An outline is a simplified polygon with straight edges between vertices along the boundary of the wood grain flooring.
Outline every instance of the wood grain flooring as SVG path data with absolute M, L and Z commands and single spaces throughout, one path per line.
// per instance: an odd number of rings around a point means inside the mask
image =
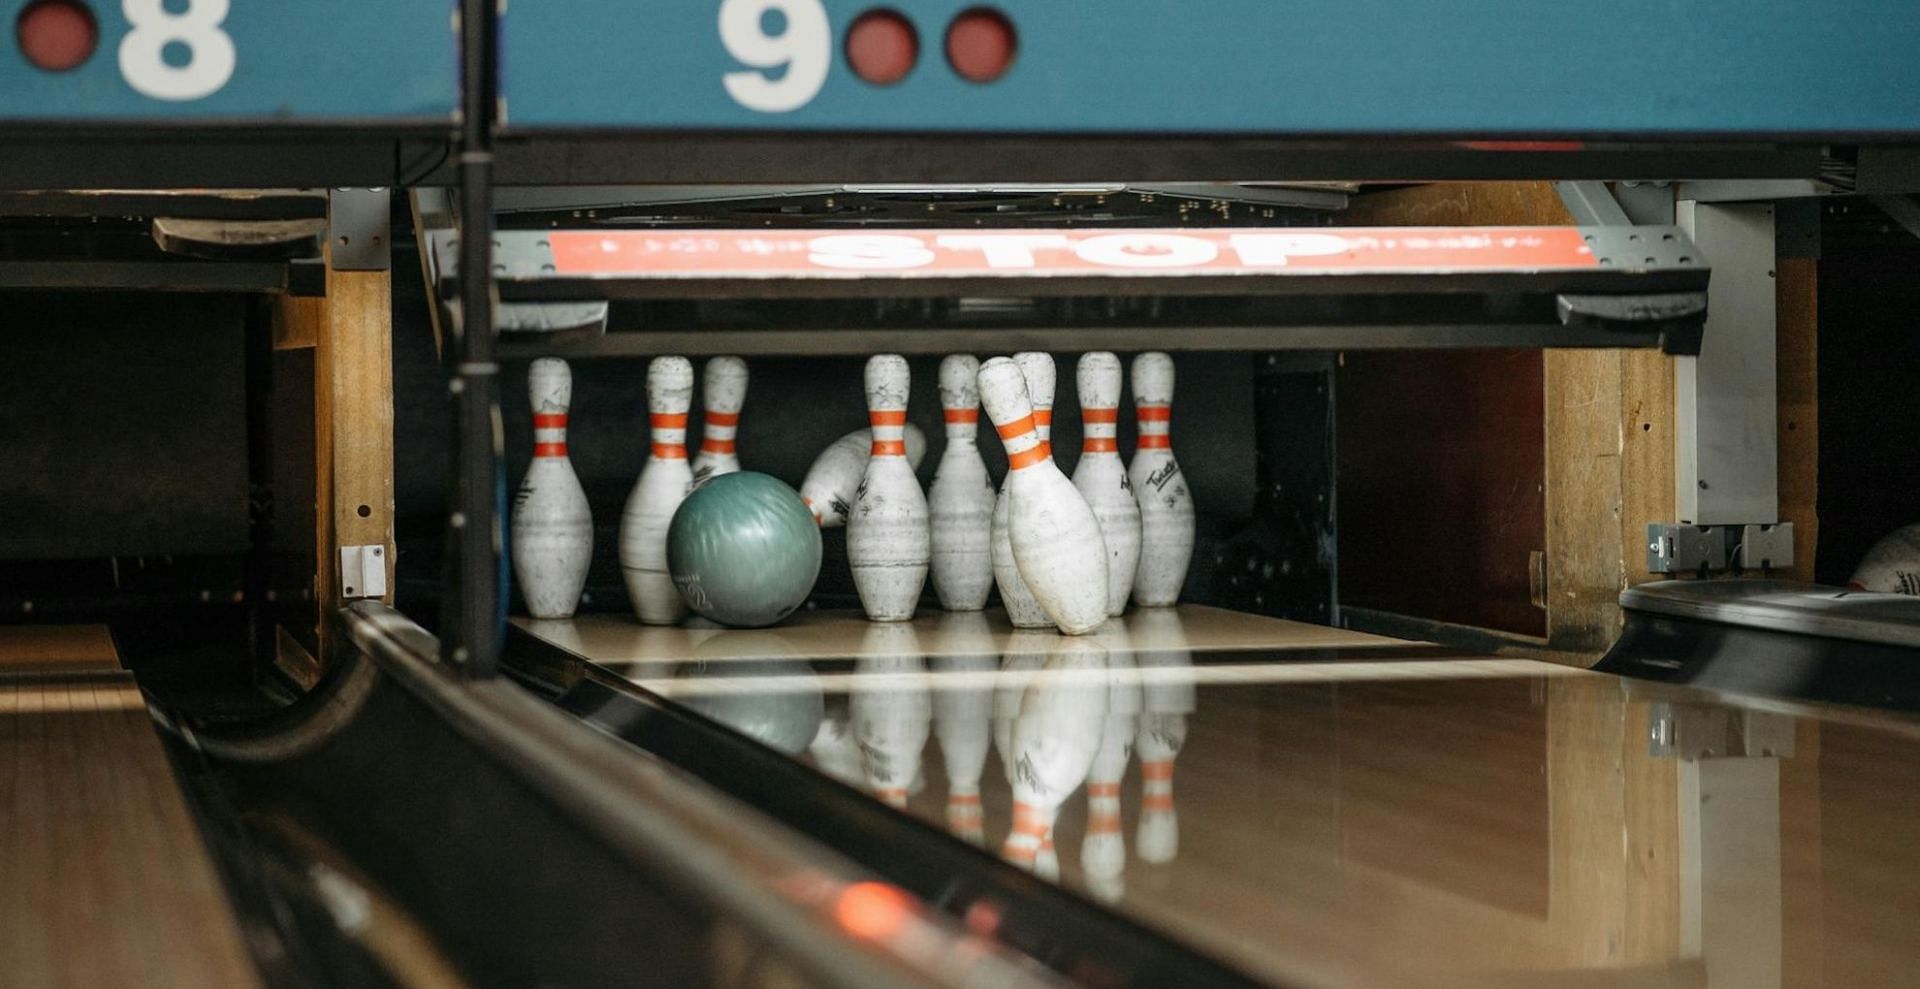
M 251 987 L 260 979 L 243 943 L 233 912 L 180 792 L 133 677 L 119 667 L 104 628 L 0 629 L 0 987 Z

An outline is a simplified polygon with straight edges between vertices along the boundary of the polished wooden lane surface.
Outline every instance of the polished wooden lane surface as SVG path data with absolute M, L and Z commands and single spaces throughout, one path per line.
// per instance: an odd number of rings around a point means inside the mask
M 1854 710 L 1753 708 L 1714 696 L 1520 660 L 1446 659 L 1396 642 L 1260 619 L 1214 624 L 1215 611 L 1182 608 L 1182 630 L 1105 639 L 1128 657 L 1111 682 L 1141 688 L 1145 713 L 1185 713 L 1187 736 L 1172 773 L 1180 841 L 1171 861 L 1145 862 L 1137 839 L 1144 792 L 1137 753 L 1120 789 L 1126 860 L 1119 882 L 1093 883 L 1079 865 L 1089 819 L 1085 787 L 1066 800 L 1054 831 L 1062 884 L 1274 983 L 1318 985 L 1844 987 L 1914 984 L 1920 951 L 1920 723 Z M 991 695 L 987 711 L 1047 710 L 1055 731 L 1087 737 L 1088 721 L 1108 716 L 1097 700 L 1080 715 L 1035 691 L 1080 689 L 1096 674 L 1047 676 L 1032 666 L 1051 638 L 992 633 L 1008 659 L 964 664 L 938 658 L 954 642 L 935 617 L 906 630 L 853 622 L 807 652 L 894 658 L 890 663 L 798 662 L 629 664 L 639 682 L 761 738 L 815 738 L 795 756 L 867 791 L 857 717 L 882 718 L 885 738 L 915 737 L 890 718 L 929 720 L 908 814 L 945 825 L 947 780 L 942 717 L 941 691 Z M 1000 725 L 983 721 L 969 730 L 992 737 L 981 782 L 988 850 L 998 850 L 1013 815 Z M 774 656 L 760 632 L 698 642 L 685 657 L 721 661 L 730 649 Z M 780 724 L 809 710 L 792 699 L 810 692 L 824 701 L 825 731 Z
M 0 629 L 0 986 L 128 986 L 245 987 L 260 984 L 228 901 L 178 789 L 139 690 L 117 662 L 104 628 Z
M 556 645 L 613 668 L 632 663 L 700 660 L 857 658 L 911 653 L 924 656 L 979 655 L 1038 650 L 1060 637 L 1052 631 L 1014 630 L 998 609 L 973 613 L 925 611 L 909 623 L 885 624 L 867 622 L 857 611 L 800 611 L 776 628 L 752 630 L 727 629 L 698 621 L 675 627 L 645 626 L 629 615 L 588 614 L 567 620 L 513 619 L 519 626 Z M 1114 619 L 1086 639 L 1108 649 L 1135 653 L 1178 648 L 1214 653 L 1282 649 L 1356 649 L 1407 646 L 1403 640 L 1197 605 L 1181 605 L 1175 608 L 1136 610 L 1123 619 Z

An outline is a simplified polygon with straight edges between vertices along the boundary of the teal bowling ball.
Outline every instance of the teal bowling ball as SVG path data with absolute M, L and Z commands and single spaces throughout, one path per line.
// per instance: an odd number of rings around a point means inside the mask
M 809 508 L 794 489 L 770 475 L 740 471 L 710 479 L 688 494 L 670 522 L 667 543 L 668 566 L 674 584 L 692 612 L 724 625 L 762 628 L 779 622 L 806 601 L 818 576 L 823 555 L 820 530 Z

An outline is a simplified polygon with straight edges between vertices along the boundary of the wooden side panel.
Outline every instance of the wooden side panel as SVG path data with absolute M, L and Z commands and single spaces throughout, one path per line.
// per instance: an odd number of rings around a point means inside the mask
M 1348 428 L 1357 416 L 1342 394 L 1342 583 L 1349 603 L 1545 637 L 1556 650 L 1595 656 L 1616 638 L 1621 622 L 1617 596 L 1624 587 L 1656 578 L 1645 569 L 1644 525 L 1673 518 L 1674 360 L 1655 351 L 1548 351 L 1512 359 L 1533 361 L 1541 384 L 1530 395 L 1515 391 L 1497 413 L 1456 421 L 1443 415 L 1423 428 L 1385 437 Z M 1435 567 L 1393 569 L 1347 537 L 1356 495 L 1362 507 L 1377 501 L 1369 487 L 1352 488 L 1349 478 L 1372 484 L 1373 468 L 1392 463 L 1419 464 L 1437 459 L 1450 485 L 1543 492 L 1539 531 L 1529 545 L 1544 548 L 1544 616 L 1527 620 L 1527 573 Z M 1420 185 L 1361 197 L 1345 218 L 1356 224 L 1565 224 L 1573 222 L 1548 182 Z M 1501 547 L 1516 541 L 1512 515 L 1434 521 L 1431 509 L 1414 502 L 1405 508 L 1415 518 L 1388 522 L 1403 541 L 1395 551 L 1419 557 L 1415 538 Z M 1795 522 L 1811 515 L 1811 477 L 1793 473 L 1797 465 L 1812 465 L 1809 385 L 1796 392 L 1783 390 L 1783 413 L 1802 425 L 1782 428 L 1783 502 Z M 1342 389 L 1359 386 L 1366 401 L 1379 402 L 1364 379 L 1390 368 L 1401 377 L 1456 375 L 1447 385 L 1457 389 L 1466 374 L 1517 373 L 1511 363 L 1473 369 L 1450 366 L 1452 355 L 1408 353 L 1350 358 Z M 1477 442 L 1518 442 L 1513 419 L 1539 422 L 1542 450 L 1532 462 L 1513 457 L 1497 469 L 1445 456 L 1452 446 L 1472 450 Z M 1782 345 L 1811 362 L 1811 328 L 1796 334 L 1783 327 Z M 1783 353 L 1783 384 L 1810 378 Z M 1480 598 L 1472 613 L 1436 597 Z M 1402 390 L 1401 402 L 1418 403 L 1429 397 Z M 1447 580 L 1415 580 L 1408 573 L 1449 575 Z
M 1533 636 L 1546 635 L 1545 614 L 1531 602 L 1529 556 L 1544 549 L 1545 523 L 1541 355 L 1530 351 L 1347 354 L 1336 390 L 1338 400 L 1341 597 L 1344 604 Z
M 1799 580 L 1814 580 L 1819 530 L 1818 497 L 1819 475 L 1818 262 L 1812 259 L 1786 258 L 1777 262 L 1777 327 L 1779 507 L 1782 518 L 1795 524 L 1795 564 L 1785 575 Z
M 318 634 L 323 662 L 328 650 L 328 615 L 346 600 L 339 576 L 339 547 L 368 545 L 380 547 L 387 571 L 388 603 L 394 586 L 394 495 L 391 274 L 386 271 L 329 271 L 327 294 L 315 334 L 315 412 L 317 597 L 321 606 Z
M 1545 451 L 1545 354 L 1527 350 L 1347 354 L 1338 383 L 1341 593 L 1344 603 L 1531 636 L 1547 636 L 1550 616 L 1533 604 L 1530 556 L 1549 549 Z M 1554 224 L 1569 222 L 1550 186 L 1538 183 L 1456 183 L 1409 187 L 1359 196 L 1341 220 L 1356 225 Z

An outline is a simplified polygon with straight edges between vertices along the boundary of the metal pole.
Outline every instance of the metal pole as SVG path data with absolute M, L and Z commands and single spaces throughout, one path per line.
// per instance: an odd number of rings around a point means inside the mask
M 449 387 L 454 421 L 454 486 L 449 518 L 441 629 L 443 658 L 472 678 L 492 677 L 497 670 L 503 619 L 500 513 L 502 470 L 494 338 L 494 290 L 492 278 L 492 195 L 493 141 L 497 96 L 497 0 L 461 0 L 462 112 L 458 165 L 460 188 L 460 310 L 452 324 L 455 338 L 448 354 L 453 364 Z

